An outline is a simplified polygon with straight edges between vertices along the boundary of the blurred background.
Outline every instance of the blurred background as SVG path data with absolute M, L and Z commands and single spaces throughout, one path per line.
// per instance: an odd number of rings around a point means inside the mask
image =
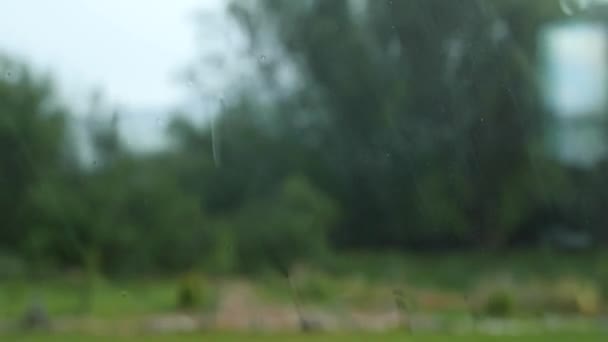
M 608 2 L 597 0 L 414 0 L 96 1 L 57 0 L 52 2 L 26 1 L 0 3 L 0 334 L 36 328 L 70 333 L 195 332 L 204 330 L 275 331 L 303 330 L 476 332 L 489 333 L 572 331 L 590 332 L 606 328 L 608 281 L 608 161 Z

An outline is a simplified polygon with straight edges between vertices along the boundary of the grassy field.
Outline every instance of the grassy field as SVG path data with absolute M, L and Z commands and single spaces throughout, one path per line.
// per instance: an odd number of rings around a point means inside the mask
M 158 312 L 165 312 L 175 309 L 175 290 L 177 286 L 177 279 L 164 279 L 113 282 L 102 280 L 96 282 L 88 313 L 94 316 L 107 318 L 129 316 Z M 80 281 L 76 281 L 65 279 L 49 279 L 38 282 L 0 282 L 0 318 L 7 318 L 19 316 L 31 300 L 36 297 L 44 301 L 48 308 L 50 314 L 54 316 L 82 314 L 83 309 L 83 286 Z
M 166 276 L 126 279 L 113 279 L 100 276 L 95 280 L 92 295 L 88 302 L 84 300 L 87 281 L 81 276 L 64 274 L 44 279 L 10 279 L 0 280 L 0 341 L 198 341 L 202 340 L 239 341 L 245 338 L 261 341 L 350 341 L 354 340 L 469 341 L 570 341 L 576 339 L 583 341 L 605 340 L 600 333 L 580 335 L 573 334 L 520 336 L 516 338 L 469 335 L 426 335 L 432 333 L 468 332 L 487 333 L 492 328 L 461 330 L 474 320 L 477 327 L 485 318 L 510 320 L 524 327 L 511 330 L 523 334 L 555 330 L 554 325 L 564 332 L 603 330 L 603 318 L 607 313 L 608 255 L 604 253 L 573 254 L 519 253 L 508 255 L 409 255 L 358 256 L 335 258 L 330 263 L 296 268 L 289 282 L 278 274 L 270 272 L 247 277 L 215 277 L 198 272 L 202 280 L 195 285 L 201 301 L 186 313 L 195 313 L 197 319 L 192 329 L 179 330 L 179 323 L 156 337 L 151 330 L 141 330 L 140 326 L 168 317 L 178 319 L 183 312 L 176 302 L 184 283 L 182 276 Z M 294 284 L 305 315 L 323 323 L 324 331 L 375 331 L 376 323 L 388 330 L 402 324 L 399 317 L 412 316 L 415 335 L 246 335 L 231 334 L 169 335 L 177 331 L 292 331 L 294 323 L 286 330 L 280 319 L 294 313 L 294 293 L 290 282 Z M 105 329 L 92 331 L 98 334 L 124 333 L 113 326 L 127 326 L 126 331 L 150 334 L 140 337 L 104 337 L 69 335 L 11 335 L 1 335 L 15 331 L 24 313 L 35 299 L 43 302 L 53 322 L 61 326 L 77 327 L 86 320 L 102 325 Z M 53 331 L 72 332 L 91 331 L 66 328 Z M 234 323 L 246 329 L 232 329 Z
M 293 334 L 203 334 L 148 336 L 124 336 L 62 335 L 24 335 L 0 336 L 4 341 L 27 342 L 106 342 L 194 342 L 207 341 L 230 342 L 250 341 L 265 342 L 336 342 L 367 341 L 390 342 L 396 341 L 429 342 L 449 341 L 476 342 L 492 341 L 503 342 L 515 341 L 522 342 L 532 341 L 545 342 L 575 341 L 579 342 L 594 341 L 606 341 L 608 334 L 596 333 L 584 333 L 533 335 L 503 336 L 471 335 L 408 335 L 395 333 L 389 334 L 350 334 L 315 334 L 311 335 Z

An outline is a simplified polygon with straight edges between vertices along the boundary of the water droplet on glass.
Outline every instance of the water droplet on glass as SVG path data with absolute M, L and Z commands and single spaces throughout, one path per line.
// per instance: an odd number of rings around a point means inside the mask
M 215 116 L 212 116 L 210 121 L 211 129 L 211 135 L 212 153 L 215 166 L 219 167 L 221 163 L 220 154 L 220 134 L 217 119 Z M 225 99 L 221 94 L 218 99 L 220 110 L 223 111 L 225 107 Z
M 560 0 L 559 4 L 561 9 L 563 13 L 569 16 L 573 15 L 580 11 L 582 11 L 588 8 L 591 2 L 590 0 Z
M 501 20 L 495 20 L 491 27 L 490 32 L 490 37 L 491 35 L 493 41 L 496 42 L 502 41 L 504 39 L 509 35 L 509 29 L 505 21 Z
M 484 117 L 481 117 L 480 120 L 482 122 L 484 122 Z
M 127 291 L 121 291 L 121 297 L 127 297 L 128 294 Z
M 258 61 L 261 63 L 265 63 L 266 59 L 266 56 L 265 55 L 261 55 L 260 57 L 259 55 Z
M 574 4 L 572 0 L 560 0 L 560 7 L 563 13 L 567 15 L 573 15 L 575 11 L 573 5 L 574 7 Z
M 219 132 L 217 127 L 217 123 L 215 118 L 211 118 L 211 132 L 212 154 L 215 166 L 219 167 L 221 163 L 220 160 L 220 151 Z

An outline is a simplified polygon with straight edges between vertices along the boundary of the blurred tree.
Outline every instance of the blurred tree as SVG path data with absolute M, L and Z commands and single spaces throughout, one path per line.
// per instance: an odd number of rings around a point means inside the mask
M 27 209 L 28 198 L 32 188 L 47 177 L 51 177 L 69 167 L 65 123 L 69 111 L 58 103 L 54 88 L 49 78 L 36 76 L 25 66 L 7 57 L 0 57 L 0 70 L 4 71 L 0 78 L 0 181 L 2 190 L 0 194 L 0 211 L 2 218 L 0 233 L 0 249 L 14 253 L 33 248 L 47 238 L 43 235 L 35 237 L 32 234 L 35 219 Z
M 295 262 L 306 261 L 327 256 L 329 251 L 327 243 L 328 230 L 337 216 L 338 209 L 334 203 L 321 192 L 316 189 L 303 177 L 293 176 L 285 180 L 275 194 L 249 203 L 241 209 L 235 217 L 231 227 L 234 233 L 240 267 L 244 271 L 258 270 L 270 266 L 281 272 L 286 273 Z
M 230 10 L 250 40 L 250 55 L 257 56 L 271 49 L 282 67 L 262 68 L 262 77 L 244 95 L 247 111 L 264 118 L 273 117 L 277 138 L 285 152 L 273 148 L 257 154 L 283 155 L 296 154 L 306 161 L 295 165 L 344 206 L 344 218 L 333 234 L 335 242 L 347 246 L 423 246 L 446 243 L 452 245 L 478 243 L 488 246 L 505 245 L 510 235 L 540 203 L 535 200 L 541 197 L 542 186 L 527 187 L 539 178 L 534 163 L 544 163 L 531 157 L 529 148 L 538 141 L 542 119 L 534 65 L 536 34 L 542 25 L 562 15 L 557 3 L 544 1 L 412 1 L 310 1 L 294 3 L 283 1 L 261 0 L 254 3 L 231 2 Z M 250 104 L 251 93 L 279 93 L 271 110 Z M 297 74 L 299 85 L 286 95 L 280 78 L 285 67 Z
M 540 154 L 543 113 L 538 92 L 535 67 L 536 35 L 542 25 L 562 16 L 557 1 L 496 0 L 326 1 L 318 0 L 294 1 L 259 0 L 247 2 L 232 1 L 229 9 L 248 39 L 247 57 L 256 61 L 255 77 L 240 81 L 208 126 L 198 126 L 184 119 L 174 119 L 169 129 L 173 144 L 168 149 L 146 154 L 132 153 L 119 137 L 120 115 L 95 107 L 86 130 L 92 146 L 92 164 L 83 163 L 81 144 L 71 130 L 70 112 L 60 104 L 49 79 L 32 75 L 26 67 L 6 58 L 0 58 L 0 69 L 9 71 L 0 80 L 0 212 L 3 218 L 0 230 L 0 253 L 20 255 L 37 265 L 75 266 L 91 272 L 186 271 L 200 265 L 216 271 L 257 270 L 271 265 L 284 272 L 294 263 L 327 255 L 333 247 L 390 249 L 485 246 L 503 247 L 514 241 L 537 240 L 548 221 L 564 219 L 601 237 L 606 215 L 601 206 L 608 193 L 602 171 L 606 164 L 591 172 L 565 168 Z

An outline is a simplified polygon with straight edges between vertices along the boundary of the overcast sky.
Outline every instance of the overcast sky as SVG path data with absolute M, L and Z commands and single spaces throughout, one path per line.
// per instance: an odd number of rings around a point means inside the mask
M 0 1 L 0 51 L 21 57 L 39 69 L 51 71 L 59 81 L 69 100 L 81 97 L 72 95 L 87 94 L 94 88 L 102 89 L 105 96 L 111 103 L 132 108 L 155 108 L 171 106 L 180 100 L 184 93 L 184 86 L 177 79 L 177 73 L 188 65 L 202 48 L 196 39 L 199 28 L 193 17 L 197 10 L 204 10 L 209 13 L 208 17 L 222 16 L 223 0 L 54 0 L 50 1 L 30 0 Z
M 0 53 L 7 53 L 33 66 L 37 72 L 50 72 L 59 85 L 62 96 L 75 110 L 76 114 L 82 114 L 82 109 L 88 108 L 90 96 L 94 90 L 101 90 L 105 104 L 121 109 L 121 132 L 127 144 L 133 147 L 153 147 L 161 145 L 169 110 L 188 102 L 189 91 L 187 84 L 179 75 L 205 52 L 227 47 L 225 28 L 227 17 L 225 13 L 225 0 L 21 0 L 9 1 L 0 1 Z M 197 112 L 192 115 L 204 115 Z
M 226 0 L 30 0 L 0 1 L 0 51 L 22 58 L 38 70 L 49 71 L 54 75 L 66 100 L 76 106 L 85 105 L 93 89 L 100 89 L 109 104 L 124 109 L 129 113 L 151 113 L 160 115 L 175 106 L 188 102 L 192 95 L 178 75 L 206 51 L 228 50 L 235 49 L 235 39 L 228 34 L 224 5 Z M 605 36 L 591 32 L 586 26 L 577 29 L 557 30 L 551 37 L 551 48 L 556 57 L 549 62 L 552 99 L 558 110 L 575 113 L 603 102 L 607 75 L 605 67 Z M 164 126 L 158 124 L 158 118 L 131 118 L 125 124 L 129 139 L 156 140 Z M 209 84 L 221 84 L 211 91 L 217 97 L 222 90 L 221 83 L 231 78 L 225 69 L 218 68 L 214 73 L 204 72 L 206 92 Z M 235 70 L 234 64 L 244 64 L 237 60 L 226 69 Z M 197 18 L 195 13 L 207 13 Z M 591 73 L 581 72 L 592 69 Z
M 550 26 L 545 32 L 545 46 L 546 52 L 545 69 L 549 72 L 546 76 L 549 105 L 553 112 L 561 116 L 569 117 L 590 114 L 596 114 L 603 111 L 605 106 L 608 81 L 608 71 L 606 65 L 608 58 L 608 39 L 605 28 L 600 24 L 576 23 L 557 26 Z

